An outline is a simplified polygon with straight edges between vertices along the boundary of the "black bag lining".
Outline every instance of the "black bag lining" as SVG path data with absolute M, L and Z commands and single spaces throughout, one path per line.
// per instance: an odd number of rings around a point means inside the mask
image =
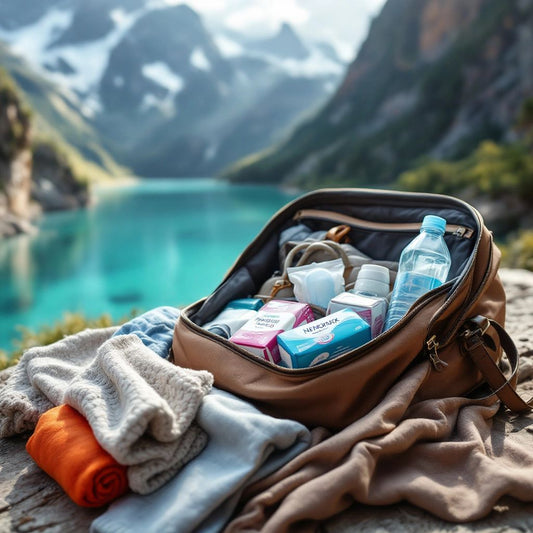
M 336 212 L 373 222 L 402 223 L 421 222 L 424 216 L 428 214 L 438 215 L 446 219 L 447 223 L 465 227 L 474 231 L 473 235 L 469 238 L 448 234 L 444 237 L 452 258 L 452 263 L 448 280 L 459 278 L 469 264 L 478 238 L 479 222 L 467 205 L 460 203 L 449 207 L 441 205 L 448 200 L 453 204 L 454 198 L 429 196 L 429 201 L 423 201 L 415 195 L 410 206 L 408 196 L 402 198 L 402 205 L 398 205 L 398 198 L 387 197 L 386 193 L 382 199 L 373 194 L 357 196 L 351 199 L 335 197 L 335 201 L 318 204 L 312 195 L 305 196 L 289 205 L 282 215 L 276 230 L 269 234 L 261 234 L 257 240 L 258 249 L 213 292 L 191 318 L 195 323 L 200 325 L 212 319 L 233 299 L 252 296 L 257 293 L 264 281 L 280 270 L 278 245 L 280 233 L 284 229 L 300 222 L 292 219 L 294 215 L 299 209 L 309 208 Z M 417 232 L 380 231 L 351 228 L 350 237 L 353 245 L 371 258 L 379 260 L 398 261 L 403 248 L 416 236 Z M 314 230 L 327 230 L 335 224 L 322 220 L 313 220 L 305 219 L 304 223 Z

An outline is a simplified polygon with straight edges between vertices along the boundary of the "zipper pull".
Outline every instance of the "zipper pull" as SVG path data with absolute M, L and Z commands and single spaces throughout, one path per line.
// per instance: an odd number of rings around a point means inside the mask
M 471 238 L 473 234 L 473 230 L 470 228 L 459 226 L 457 226 L 453 232 L 452 234 L 456 237 L 461 238 L 466 238 L 470 239 Z
M 440 359 L 438 353 L 439 343 L 436 339 L 436 335 L 433 335 L 430 339 L 426 341 L 427 353 L 432 364 L 436 371 L 440 372 L 444 370 L 448 365 L 446 362 Z

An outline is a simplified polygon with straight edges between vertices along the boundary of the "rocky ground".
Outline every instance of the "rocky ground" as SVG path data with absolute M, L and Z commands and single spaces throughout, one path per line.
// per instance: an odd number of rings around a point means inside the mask
M 58 485 L 35 465 L 26 453 L 23 438 L 0 439 L 0 531 L 32 531 L 61 533 L 87 531 L 92 520 L 100 514 L 101 510 L 80 508 L 69 500 Z M 357 505 L 321 525 L 322 533 L 372 532 L 395 533 L 452 532 L 456 533 L 475 532 L 492 533 L 533 531 L 533 503 L 524 503 L 508 498 L 500 501 L 488 517 L 473 523 L 455 524 L 442 521 L 410 505 L 405 504 L 386 507 L 372 507 Z M 526 398 L 533 396 L 533 308 L 533 272 L 518 270 L 502 270 L 502 275 L 508 298 L 507 329 L 513 338 L 521 355 L 520 379 L 519 390 Z M 503 411 L 497 415 L 495 427 L 506 434 L 520 432 L 533 443 L 533 415 L 511 417 Z M 9 374 L 9 370 L 0 373 L 0 386 Z

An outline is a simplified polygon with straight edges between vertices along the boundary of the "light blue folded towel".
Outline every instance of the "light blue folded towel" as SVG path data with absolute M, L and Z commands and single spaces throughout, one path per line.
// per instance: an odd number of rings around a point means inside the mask
M 131 334 L 132 333 L 138 336 L 145 346 L 151 349 L 161 357 L 167 359 L 172 342 L 174 326 L 178 318 L 180 313 L 179 309 L 168 306 L 162 306 L 153 309 L 125 323 L 115 332 L 113 336 Z
M 277 470 L 309 447 L 311 439 L 309 430 L 298 422 L 282 419 L 277 419 L 261 413 L 249 403 L 226 392 L 213 388 L 212 392 L 205 397 L 197 415 L 197 424 L 208 433 L 209 441 L 203 452 L 185 466 L 179 474 L 158 490 L 146 496 L 127 495 L 118 500 L 102 515 L 92 522 L 91 533 L 172 532 L 182 533 L 194 530 L 209 533 L 219 532 L 230 518 L 245 487 Z

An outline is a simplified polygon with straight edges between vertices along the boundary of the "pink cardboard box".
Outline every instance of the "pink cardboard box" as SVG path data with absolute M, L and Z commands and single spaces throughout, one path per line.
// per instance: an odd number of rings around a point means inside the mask
M 229 340 L 245 348 L 249 351 L 269 361 L 278 364 L 280 360 L 279 348 L 276 337 L 282 332 L 314 320 L 313 312 L 307 304 L 283 300 L 271 300 L 258 311 L 257 315 L 242 326 Z

